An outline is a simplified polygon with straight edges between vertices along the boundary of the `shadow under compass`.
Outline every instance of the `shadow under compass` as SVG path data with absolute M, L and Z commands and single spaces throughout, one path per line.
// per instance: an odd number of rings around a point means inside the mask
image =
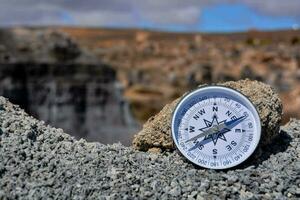
M 292 137 L 285 131 L 280 129 L 280 133 L 268 144 L 263 146 L 260 144 L 252 155 L 244 162 L 234 167 L 226 169 L 215 170 L 211 170 L 215 172 L 220 172 L 220 173 L 229 171 L 234 170 L 242 170 L 252 166 L 253 167 L 258 167 L 263 162 L 267 160 L 272 156 L 270 155 L 276 155 L 277 153 L 284 152 L 286 151 L 292 140 Z M 206 169 L 197 165 L 192 163 L 193 166 L 197 169 Z M 187 160 L 183 155 L 181 159 Z M 181 154 L 178 150 L 177 151 Z
M 257 167 L 259 165 L 264 161 L 269 159 L 271 155 L 274 155 L 278 153 L 286 151 L 292 140 L 292 138 L 288 133 L 283 130 L 280 130 L 280 133 L 272 140 L 270 144 L 263 146 L 259 145 L 255 151 L 246 161 L 239 165 L 233 168 L 227 170 L 236 169 L 243 169 L 247 168 L 251 166 Z

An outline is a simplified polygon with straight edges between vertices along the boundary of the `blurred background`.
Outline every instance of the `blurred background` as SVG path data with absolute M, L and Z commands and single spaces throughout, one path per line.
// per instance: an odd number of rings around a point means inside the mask
M 140 0 L 51 0 L 0 0 L 0 95 L 7 97 L 10 101 L 19 105 L 33 116 L 51 125 L 61 128 L 75 137 L 105 143 L 121 142 L 126 145 L 130 145 L 133 135 L 139 131 L 143 123 L 151 116 L 160 111 L 163 106 L 199 84 L 242 79 L 246 78 L 262 81 L 271 85 L 279 92 L 284 104 L 284 124 L 292 117 L 300 118 L 300 30 L 300 1 L 296 0 L 209 0 Z

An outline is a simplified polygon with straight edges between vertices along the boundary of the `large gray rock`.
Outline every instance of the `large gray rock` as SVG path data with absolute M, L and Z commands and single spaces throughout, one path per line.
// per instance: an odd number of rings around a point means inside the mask
M 231 81 L 217 84 L 230 87 L 239 91 L 250 99 L 255 106 L 258 111 L 260 118 L 261 118 L 262 130 L 261 144 L 264 145 L 269 143 L 279 132 L 280 125 L 282 114 L 282 104 L 278 94 L 273 90 L 270 86 L 258 81 L 252 81 L 247 79 L 234 82 L 236 81 Z M 144 124 L 143 128 L 135 137 L 133 141 L 133 145 L 136 149 L 144 151 L 150 150 L 151 151 L 172 150 L 176 147 L 174 147 L 171 135 L 171 121 L 172 113 L 176 106 L 180 98 L 179 98 L 164 107 L 157 115 L 152 117 Z

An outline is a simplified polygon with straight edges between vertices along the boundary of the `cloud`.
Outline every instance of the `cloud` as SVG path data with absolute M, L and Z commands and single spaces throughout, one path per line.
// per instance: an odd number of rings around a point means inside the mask
M 128 12 L 124 12 L 108 11 L 104 10 L 100 12 L 96 11 L 90 11 L 87 13 L 70 11 L 69 13 L 70 13 L 73 19 L 73 23 L 76 24 L 87 26 L 123 26 L 128 27 L 133 26 L 135 25 L 134 21 L 135 21 L 133 16 L 129 13 Z
M 201 13 L 202 8 L 214 2 L 213 0 L 209 1 L 204 0 L 200 1 L 194 0 L 184 0 L 186 1 L 178 0 L 162 0 L 164 1 L 156 0 L 145 0 L 141 1 L 137 0 L 133 2 L 133 7 L 135 11 L 139 13 L 139 16 L 143 19 L 159 25 L 171 24 L 176 25 L 182 25 L 180 24 L 188 25 L 192 25 L 198 23 Z
M 134 26 L 143 20 L 153 24 L 163 25 L 167 24 L 182 25 L 188 25 L 197 23 L 201 13 L 201 9 L 205 6 L 214 1 L 202 0 L 203 1 L 191 0 L 162 0 L 108 0 L 53 0 L 49 1 L 45 0 L 24 0 L 20 1 L 14 0 L 0 0 L 0 25 L 33 24 L 54 24 L 63 25 L 67 23 L 62 17 L 66 13 L 73 19 L 73 23 L 80 25 L 101 26 L 120 24 L 121 25 Z
M 100 0 L 88 0 L 84 1 L 78 0 L 53 0 L 49 1 L 45 0 L 24 0 L 20 1 L 14 0 L 0 0 L 0 26 L 15 25 L 19 24 L 24 25 L 66 25 L 71 21 L 76 25 L 99 26 L 103 26 L 118 23 L 122 23 L 131 24 L 133 21 L 130 6 L 124 1 L 112 0 L 108 1 Z M 66 15 L 69 16 L 70 20 L 65 20 Z
M 262 14 L 274 16 L 283 16 L 300 17 L 300 1 L 298 0 L 243 0 L 244 3 L 258 11 Z
M 170 25 L 189 26 L 194 26 L 200 22 L 202 10 L 207 6 L 223 3 L 231 4 L 231 3 L 247 5 L 259 13 L 264 15 L 273 16 L 286 16 L 295 18 L 300 22 L 300 1 L 298 0 L 216 0 L 20 0 L 0 0 L 0 26 L 21 25 L 71 25 L 94 26 L 115 26 L 132 27 L 147 23 L 153 26 L 161 27 Z

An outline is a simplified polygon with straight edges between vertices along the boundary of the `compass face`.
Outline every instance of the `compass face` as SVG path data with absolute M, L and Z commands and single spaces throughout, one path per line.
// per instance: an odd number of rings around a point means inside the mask
M 261 132 L 261 125 L 259 115 L 250 100 L 240 93 L 232 89 L 221 86 L 207 86 L 195 90 L 185 96 L 178 104 L 173 114 L 172 123 L 172 136 L 176 146 L 183 155 L 189 160 L 195 164 L 206 168 L 219 169 L 229 168 L 237 165 L 246 160 L 254 151 L 259 143 Z

